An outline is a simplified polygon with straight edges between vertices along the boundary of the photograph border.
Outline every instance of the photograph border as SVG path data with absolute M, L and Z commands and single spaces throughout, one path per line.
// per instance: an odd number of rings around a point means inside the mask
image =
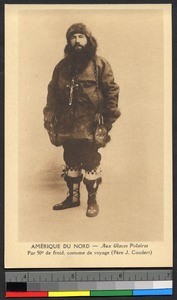
M 176 54 L 176 42 L 177 44 L 176 34 L 177 22 L 174 20 L 177 20 L 177 6 L 175 1 L 140 1 L 142 2 L 134 1 L 109 1 L 109 4 L 149 4 L 147 3 L 154 4 L 158 3 L 165 4 L 163 3 L 172 4 L 173 22 L 173 26 L 172 30 L 173 36 L 173 187 L 174 199 L 175 201 L 176 189 L 176 164 L 175 166 L 176 158 L 176 152 L 177 154 L 176 145 L 176 138 L 177 134 L 176 125 L 177 121 L 176 114 L 177 110 L 176 97 L 176 85 L 175 87 L 176 79 L 176 63 L 177 59 Z M 14 1 L 4 1 L 1 7 L 0 16 L 3 16 L 1 19 L 2 26 L 1 27 L 1 44 L 4 47 L 4 4 L 21 4 L 82 4 L 98 4 L 98 2 L 94 3 L 90 1 L 77 1 L 77 3 L 73 1 L 61 3 L 61 1 L 24 1 Z M 4 121 L 2 122 L 4 118 L 3 112 L 4 110 L 4 105 L 3 101 L 4 95 L 4 76 L 2 76 L 4 73 L 4 51 L 1 50 L 1 70 L 2 70 L 0 79 L 1 81 L 0 83 L 2 88 L 1 91 L 1 101 L 0 101 L 2 117 L 1 118 L 1 123 L 0 138 L 2 142 L 1 145 L 3 144 L 4 130 Z M 3 256 L 4 250 L 4 231 L 2 231 L 2 238 L 1 247 L 2 253 L 0 263 L 1 261 L 1 268 L 0 277 L 2 283 L 4 283 L 4 260 Z M 174 200 L 173 204 L 174 224 L 174 231 L 173 235 L 174 239 L 174 251 L 176 248 L 176 226 L 177 222 L 175 217 L 177 212 L 176 204 Z M 173 297 L 177 295 L 175 287 L 176 277 L 177 277 L 176 273 L 177 273 L 176 267 L 177 265 L 175 251 L 174 252 L 174 266 L 173 270 L 174 278 L 174 293 Z M 4 150 L 1 146 L 1 164 L 2 176 L 4 173 Z M 4 217 L 3 213 L 4 205 L 2 200 L 1 202 L 1 207 L 2 218 L 0 218 L 0 225 L 4 230 Z M 2 196 L 1 200 L 4 196 L 4 191 L 3 184 L 1 181 L 2 189 L 1 188 Z M 165 299 L 162 297 L 150 297 L 153 299 Z M 99 4 L 106 4 L 106 1 L 99 2 Z M 126 297 L 119 297 L 119 299 L 126 299 Z M 146 297 L 141 297 L 142 299 L 146 299 Z M 3 176 L 0 177 L 3 178 Z M 2 288 L 1 291 L 2 294 Z M 4 296 L 4 294 L 1 295 Z

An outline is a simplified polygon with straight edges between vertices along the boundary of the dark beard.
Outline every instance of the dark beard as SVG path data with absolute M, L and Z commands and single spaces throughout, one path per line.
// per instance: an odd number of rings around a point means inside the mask
M 65 50 L 65 57 L 68 61 L 71 66 L 79 73 L 86 69 L 86 68 L 88 65 L 89 61 L 93 59 L 95 55 L 96 50 L 94 46 L 90 43 L 88 42 L 86 46 L 81 48 L 82 49 L 77 49 L 69 44 L 66 45 Z

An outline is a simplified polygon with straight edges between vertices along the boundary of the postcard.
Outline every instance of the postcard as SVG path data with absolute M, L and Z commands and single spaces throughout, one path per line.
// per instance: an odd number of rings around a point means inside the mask
M 42 268 L 157 267 L 172 267 L 172 75 L 171 4 L 63 5 L 50 5 L 6 4 L 5 9 L 5 268 Z

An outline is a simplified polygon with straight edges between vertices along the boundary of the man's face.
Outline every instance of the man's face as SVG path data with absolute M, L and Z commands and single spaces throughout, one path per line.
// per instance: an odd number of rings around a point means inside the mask
M 71 45 L 76 51 L 80 51 L 81 50 L 86 46 L 87 42 L 87 38 L 84 34 L 76 33 L 74 34 L 70 37 L 70 41 Z

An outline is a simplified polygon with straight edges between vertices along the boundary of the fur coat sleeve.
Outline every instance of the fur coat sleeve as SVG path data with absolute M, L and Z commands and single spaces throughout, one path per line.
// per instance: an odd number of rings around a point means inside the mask
M 103 95 L 104 100 L 103 107 L 103 115 L 105 126 L 107 127 L 108 131 L 112 128 L 112 123 L 114 123 L 120 116 L 120 111 L 118 108 L 119 90 L 119 86 L 115 83 L 112 69 L 109 63 L 103 58 L 101 58 L 101 63 L 102 67 L 100 72 L 101 74 L 100 83 Z
M 57 64 L 53 72 L 52 78 L 48 86 L 47 103 L 45 107 L 44 108 L 44 115 L 48 113 L 52 114 L 50 115 L 55 115 L 56 108 L 56 104 L 58 91 L 58 70 L 59 64 Z

